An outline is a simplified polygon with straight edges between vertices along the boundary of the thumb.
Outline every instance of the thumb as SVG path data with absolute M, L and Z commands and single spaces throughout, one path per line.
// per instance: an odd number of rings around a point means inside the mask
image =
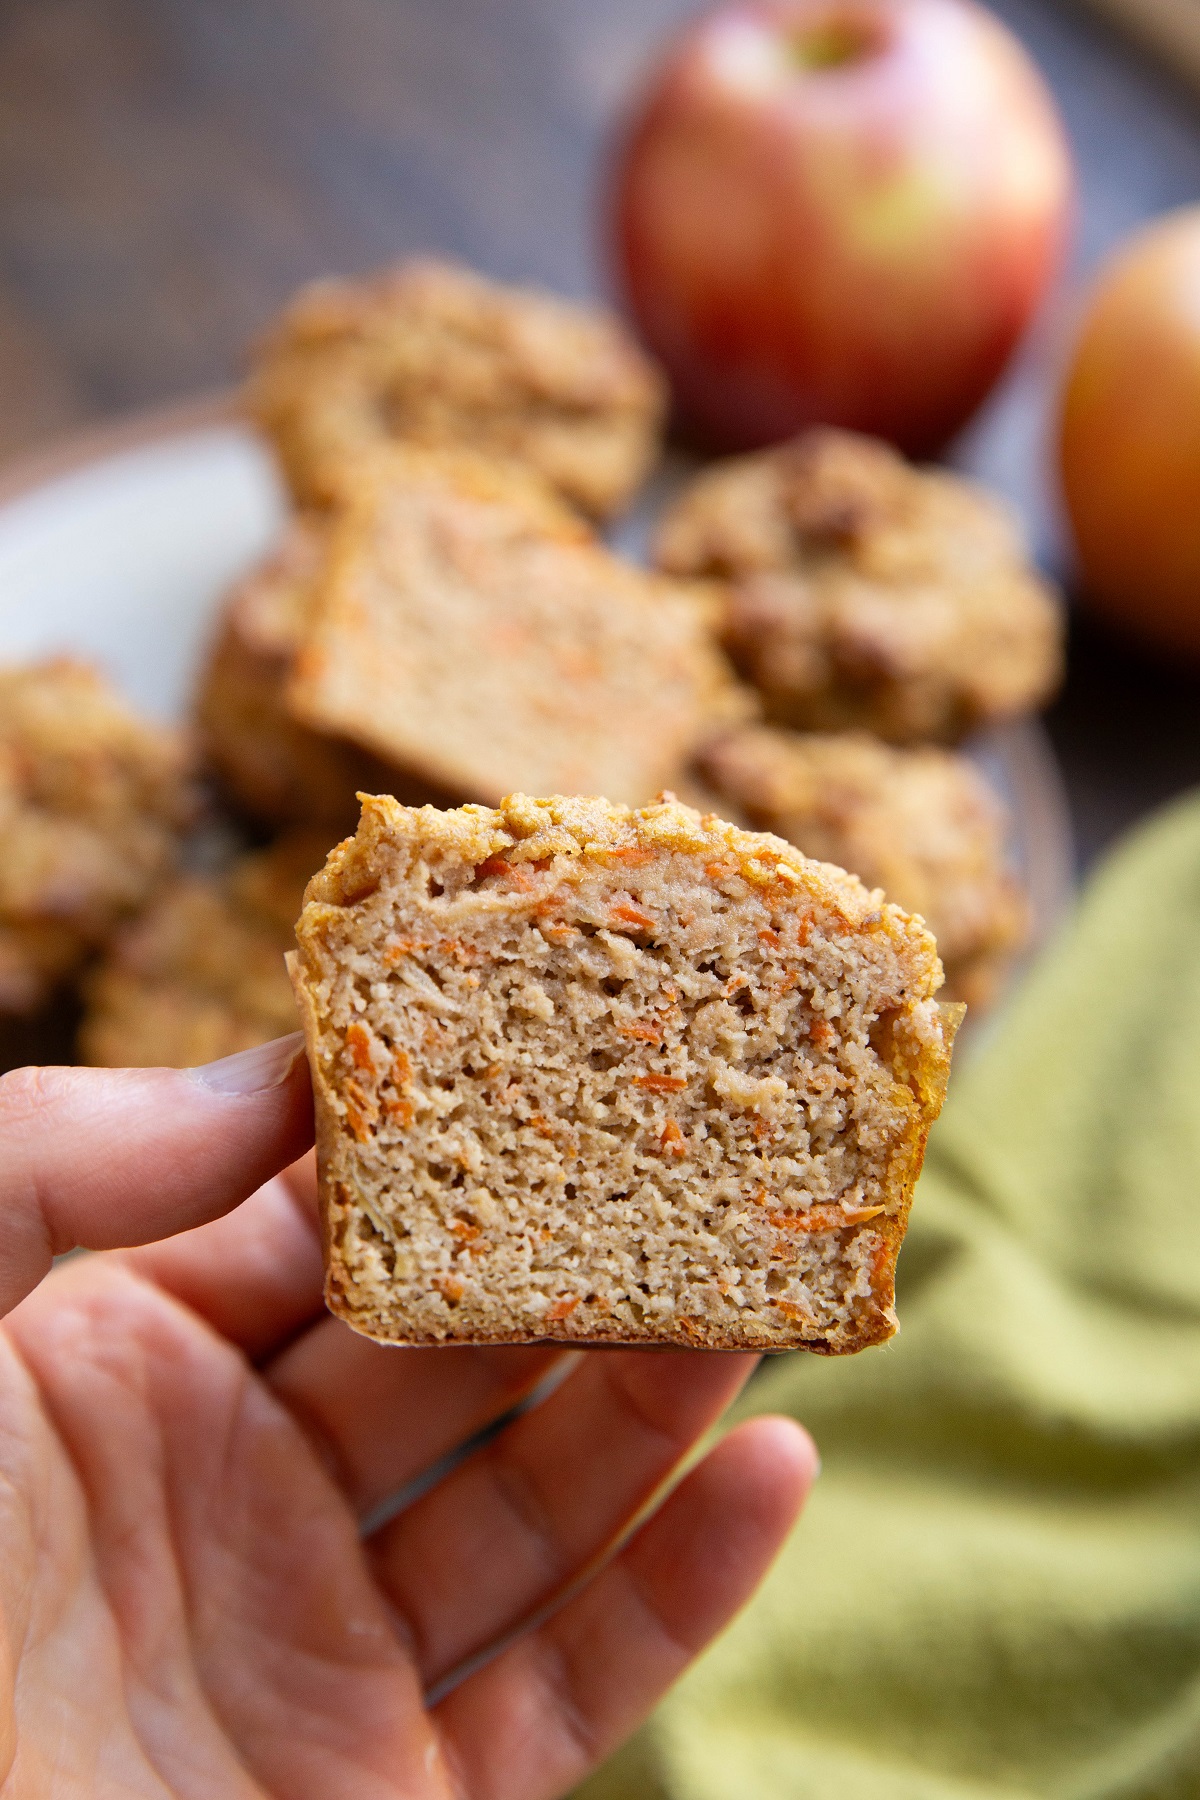
M 194 1070 L 28 1067 L 0 1077 L 0 1316 L 40 1282 L 57 1254 L 77 1246 L 100 1249 L 141 1244 L 201 1225 L 230 1210 L 305 1150 L 312 1141 L 312 1102 L 302 1036 L 299 1032 Z

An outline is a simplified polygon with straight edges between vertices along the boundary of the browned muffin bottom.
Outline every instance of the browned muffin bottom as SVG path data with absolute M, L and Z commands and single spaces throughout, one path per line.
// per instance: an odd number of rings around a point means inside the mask
M 356 281 L 320 281 L 300 291 L 261 346 L 247 393 L 251 412 L 274 444 L 299 502 L 326 505 L 341 491 L 348 462 L 360 452 L 394 440 L 437 446 L 462 445 L 525 465 L 590 516 L 606 517 L 623 506 L 655 459 L 665 412 L 666 384 L 613 316 L 538 291 L 498 284 L 451 263 L 419 259 Z
M 175 860 L 179 834 L 195 805 L 180 737 L 134 715 L 100 674 L 78 662 L 58 660 L 0 670 L 0 1013 L 29 1016 L 47 1003 L 53 991 L 165 879 Z
M 732 804 L 754 827 L 775 832 L 811 857 L 844 867 L 908 911 L 922 916 L 934 935 L 946 975 L 945 998 L 965 1001 L 973 1010 L 990 1004 L 1029 932 L 1029 907 L 1020 883 L 1006 860 L 1007 811 L 980 771 L 963 755 L 934 747 L 893 748 L 864 733 L 800 734 L 753 726 L 727 735 L 700 758 L 701 773 L 724 804 Z
M 1051 588 L 1030 566 L 1016 523 L 997 499 L 946 471 L 914 468 L 883 442 L 821 428 L 773 450 L 720 463 L 699 476 L 662 522 L 655 551 L 660 567 L 678 575 L 721 577 L 729 584 L 724 640 L 739 670 L 759 688 L 772 721 L 807 729 L 866 728 L 893 742 L 955 741 L 977 724 L 1008 718 L 1044 703 L 1061 678 L 1063 622 Z
M 637 812 L 596 800 L 512 796 L 499 809 L 409 810 L 386 798 L 367 798 L 357 837 L 339 846 L 309 888 L 291 963 L 313 1067 L 329 1305 L 361 1333 L 404 1343 L 640 1343 L 852 1351 L 893 1333 L 893 1270 L 928 1129 L 942 1102 L 957 1011 L 936 1005 L 941 969 L 927 929 L 843 872 L 807 860 L 777 837 L 748 833 L 667 799 Z
M 327 834 L 296 831 L 267 849 L 240 857 L 222 879 L 183 878 L 172 884 L 137 921 L 119 933 L 105 961 L 88 975 L 84 985 L 86 1009 L 79 1035 L 80 1060 L 97 1066 L 195 1066 L 296 1030 L 297 1012 L 284 961 L 309 877 L 321 864 L 330 844 Z
M 535 483 L 518 481 L 472 454 L 397 448 L 359 465 L 356 483 L 331 525 L 328 553 L 286 689 L 287 712 L 313 731 L 354 742 L 386 763 L 404 798 L 497 801 L 509 791 L 598 792 L 632 804 L 647 800 L 674 777 L 695 748 L 754 704 L 713 641 L 710 602 L 693 587 L 650 574 L 619 559 Z

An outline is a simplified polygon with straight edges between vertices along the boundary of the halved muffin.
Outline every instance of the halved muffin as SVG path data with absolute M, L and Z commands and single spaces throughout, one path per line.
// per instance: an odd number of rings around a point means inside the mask
M 367 798 L 357 837 L 339 846 L 309 888 L 291 964 L 314 1076 L 329 1305 L 368 1336 L 401 1343 L 643 1343 L 851 1352 L 893 1332 L 893 1272 L 928 1129 L 942 1102 L 958 1009 L 937 1006 L 941 968 L 928 930 L 839 870 L 807 860 L 779 838 L 746 832 L 669 799 L 635 811 L 599 800 L 510 796 L 500 808 L 408 809 L 387 798 Z

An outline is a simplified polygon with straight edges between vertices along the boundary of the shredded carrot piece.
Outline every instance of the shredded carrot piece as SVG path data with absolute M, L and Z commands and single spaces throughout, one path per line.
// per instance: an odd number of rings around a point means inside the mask
M 414 1109 L 412 1101 L 404 1096 L 384 1099 L 384 1112 L 389 1119 L 404 1127 L 411 1125 L 414 1115 Z
M 358 1142 L 365 1143 L 370 1140 L 372 1128 L 378 1118 L 378 1103 L 366 1094 L 358 1082 L 352 1079 L 346 1082 L 347 1104 L 347 1121 L 353 1134 Z
M 832 1028 L 826 1020 L 819 1018 L 813 1020 L 809 1027 L 808 1035 L 811 1042 L 819 1048 L 826 1048 L 833 1040 L 834 1034 Z
M 348 1027 L 346 1034 L 346 1043 L 356 1067 L 362 1070 L 373 1069 L 373 1061 L 371 1053 L 371 1035 L 361 1023 L 355 1022 Z
M 461 1300 L 464 1290 L 464 1284 L 458 1277 L 446 1275 L 433 1277 L 433 1284 L 442 1294 L 449 1303 L 454 1304 Z
M 453 936 L 437 940 L 434 947 L 438 953 L 448 956 L 461 967 L 479 960 L 480 953 L 476 948 Z
M 677 1122 L 668 1118 L 660 1135 L 659 1142 L 661 1153 L 678 1157 L 687 1155 L 688 1147 L 686 1138 Z
M 882 1282 L 885 1274 L 889 1272 L 895 1256 L 895 1248 L 885 1241 L 874 1254 L 871 1261 L 871 1275 L 872 1283 L 876 1285 Z
M 542 1138 L 559 1143 L 571 1152 L 578 1149 L 578 1139 L 576 1131 L 569 1122 L 559 1119 L 546 1119 L 542 1114 L 532 1114 L 526 1123 Z
M 641 909 L 633 905 L 615 904 L 610 908 L 612 916 L 639 929 L 646 930 L 654 929 L 656 921 Z
M 618 862 L 628 866 L 641 866 L 653 860 L 654 852 L 639 846 L 628 846 L 612 850 L 607 853 L 608 860 Z
M 411 1083 L 412 1075 L 412 1066 L 410 1058 L 404 1049 L 398 1047 L 393 1056 L 391 1071 L 392 1080 L 397 1088 L 404 1089 Z
M 664 1094 L 682 1092 L 687 1086 L 687 1080 L 654 1073 L 633 1076 L 633 1084 L 654 1093 Z
M 661 1029 L 656 1025 L 644 1023 L 634 1023 L 627 1025 L 618 1026 L 617 1030 L 620 1035 L 658 1045 L 662 1044 L 663 1038 Z
M 492 876 L 506 876 L 519 890 L 527 892 L 532 891 L 535 884 L 529 871 L 524 865 L 511 863 L 498 855 L 487 859 L 475 868 L 473 877 L 476 881 Z
M 414 952 L 428 948 L 428 944 L 422 941 L 410 938 L 396 938 L 385 945 L 383 960 L 388 968 L 394 967 L 405 957 Z
M 782 1300 L 777 1300 L 772 1303 L 780 1311 L 792 1322 L 807 1324 L 811 1323 L 810 1315 L 802 1308 L 792 1303 Z
M 705 865 L 705 875 L 713 882 L 734 873 L 732 862 L 716 860 Z
M 847 1209 L 834 1205 L 818 1205 L 804 1211 L 772 1210 L 767 1216 L 770 1223 L 778 1229 L 790 1232 L 811 1233 L 835 1230 L 858 1225 L 877 1216 L 886 1210 L 883 1206 L 864 1207 Z
M 562 1296 L 549 1307 L 545 1316 L 548 1322 L 559 1322 L 567 1318 L 576 1308 L 580 1302 L 578 1296 Z
M 481 1236 L 479 1227 L 461 1218 L 455 1218 L 450 1223 L 450 1230 L 464 1245 Z

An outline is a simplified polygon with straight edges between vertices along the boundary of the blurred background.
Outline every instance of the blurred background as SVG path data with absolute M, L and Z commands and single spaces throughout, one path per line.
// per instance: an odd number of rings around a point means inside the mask
M 11 460 L 71 428 L 236 381 L 244 347 L 299 281 L 323 271 L 355 271 L 422 247 L 449 251 L 500 277 L 533 279 L 575 296 L 609 291 L 599 221 L 606 143 L 661 40 L 700 9 L 690 0 L 261 0 L 6 0 L 0 24 L 0 454 Z M 1140 219 L 1200 197 L 1200 76 L 1193 0 L 1160 1 L 1141 39 L 1115 16 L 1137 0 L 1111 0 L 1104 14 L 1048 0 L 1001 0 L 997 7 L 1052 83 L 1079 161 L 1080 197 L 1071 271 L 998 391 L 950 456 L 1004 489 L 1021 505 L 1043 561 L 1068 576 L 1044 447 L 1045 419 L 1082 275 Z M 1047 720 L 1065 775 L 1081 858 L 1085 863 L 1136 815 L 1200 778 L 1197 678 L 1113 642 L 1092 625 L 1075 625 L 1066 689 Z

